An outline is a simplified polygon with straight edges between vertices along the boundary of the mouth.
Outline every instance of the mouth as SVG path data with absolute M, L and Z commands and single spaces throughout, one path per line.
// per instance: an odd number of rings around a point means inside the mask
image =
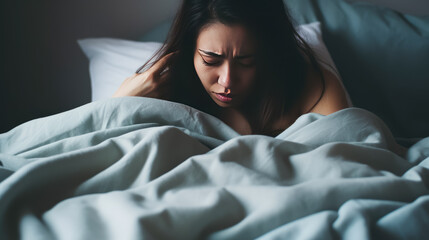
M 218 100 L 222 102 L 223 102 L 227 103 L 232 101 L 234 96 L 235 95 L 230 94 L 220 93 L 213 92 Z

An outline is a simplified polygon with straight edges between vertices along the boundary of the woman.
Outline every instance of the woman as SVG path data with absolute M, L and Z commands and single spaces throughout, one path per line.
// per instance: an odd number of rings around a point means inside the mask
M 339 80 L 331 73 L 319 65 L 311 49 L 297 33 L 281 0 L 262 1 L 258 0 L 184 0 L 164 45 L 154 57 L 156 59 L 145 64 L 132 76 L 126 79 L 114 95 L 114 97 L 127 96 L 140 96 L 160 98 L 183 103 L 218 117 L 241 134 L 263 134 L 273 136 L 281 132 L 292 124 L 300 115 L 311 112 L 327 115 L 349 106 L 345 92 Z M 148 69 L 141 74 L 141 69 Z

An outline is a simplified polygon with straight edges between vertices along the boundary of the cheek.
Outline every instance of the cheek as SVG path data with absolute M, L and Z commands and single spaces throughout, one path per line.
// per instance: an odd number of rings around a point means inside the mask
M 198 77 L 204 86 L 206 88 L 207 88 L 215 83 L 216 83 L 216 79 L 212 71 L 209 70 L 211 69 L 207 69 L 207 67 L 197 59 L 194 59 L 194 67 Z
M 247 69 L 243 71 L 240 74 L 242 78 L 242 84 L 244 88 L 250 88 L 255 84 L 257 76 L 256 71 L 255 69 Z

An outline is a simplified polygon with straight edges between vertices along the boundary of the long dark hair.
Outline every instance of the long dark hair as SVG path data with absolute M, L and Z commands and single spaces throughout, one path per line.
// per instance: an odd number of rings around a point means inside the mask
M 172 95 L 170 100 L 180 102 L 209 113 L 215 115 L 217 108 L 204 89 L 195 71 L 193 59 L 197 38 L 201 29 L 211 23 L 218 22 L 226 25 L 239 24 L 245 27 L 255 37 L 258 49 L 256 58 L 257 70 L 260 74 L 256 83 L 257 97 L 253 97 L 244 104 L 251 107 L 244 109 L 244 113 L 248 118 L 254 133 L 273 135 L 272 128 L 273 123 L 286 113 L 290 111 L 303 92 L 306 76 L 310 66 L 320 74 L 323 85 L 323 92 L 313 107 L 321 100 L 325 87 L 325 83 L 321 68 L 317 61 L 313 52 L 306 42 L 298 35 L 282 0 L 271 0 L 267 1 L 255 0 L 183 0 L 181 7 L 177 14 L 163 47 L 141 68 L 147 68 L 169 53 L 178 52 L 170 62 L 168 74 L 172 85 Z

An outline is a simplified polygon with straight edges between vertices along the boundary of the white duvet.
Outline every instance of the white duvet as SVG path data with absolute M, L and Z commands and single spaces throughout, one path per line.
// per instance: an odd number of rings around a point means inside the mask
M 429 138 L 422 140 L 408 150 L 396 144 L 390 132 L 380 119 L 365 110 L 354 108 L 346 109 L 327 116 L 312 114 L 303 115 L 290 127 L 275 138 L 256 135 L 241 136 L 218 119 L 183 105 L 160 100 L 128 97 L 92 103 L 64 113 L 28 122 L 0 136 L 0 160 L 4 166 L 0 168 L 0 239 L 7 239 L 283 239 L 421 239 L 427 236 L 429 223 Z

